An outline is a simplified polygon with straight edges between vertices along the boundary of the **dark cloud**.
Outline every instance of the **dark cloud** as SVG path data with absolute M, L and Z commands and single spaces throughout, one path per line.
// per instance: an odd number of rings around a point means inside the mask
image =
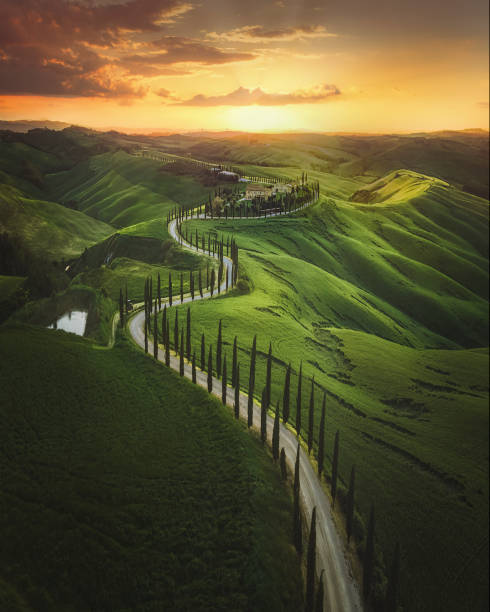
M 284 42 L 304 39 L 332 37 L 336 35 L 329 33 L 325 27 L 320 25 L 311 26 L 307 25 L 293 27 L 275 28 L 266 27 L 262 25 L 253 25 L 234 29 L 227 32 L 220 33 L 212 32 L 207 34 L 208 38 L 215 40 L 221 40 L 237 42 L 256 42 L 260 41 L 264 42 L 269 41 Z
M 186 0 L 133 0 L 108 4 L 96 4 L 93 0 L 71 2 L 67 0 L 7 0 L 0 3 L 0 94 L 26 94 L 68 96 L 132 97 L 145 95 L 145 89 L 135 83 L 137 77 L 190 74 L 189 68 L 178 64 L 212 65 L 252 59 L 255 55 L 223 51 L 210 45 L 187 37 L 162 36 L 166 23 L 191 10 L 191 5 Z M 148 35 L 158 36 L 155 41 L 148 41 Z M 141 33 L 146 35 L 142 41 Z
M 198 106 L 202 107 L 223 106 L 249 106 L 253 105 L 268 106 L 279 106 L 295 104 L 312 104 L 326 101 L 341 94 L 340 90 L 335 85 L 325 84 L 309 90 L 301 90 L 289 93 L 268 93 L 259 88 L 253 90 L 241 87 L 228 94 L 216 96 L 207 96 L 200 94 L 188 100 L 182 101 L 176 104 L 183 106 Z

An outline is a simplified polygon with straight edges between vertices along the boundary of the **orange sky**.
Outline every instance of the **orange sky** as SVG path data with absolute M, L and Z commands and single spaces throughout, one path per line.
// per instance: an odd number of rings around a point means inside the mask
M 111 0 L 95 1 L 45 0 L 3 0 L 0 6 L 0 119 L 49 119 L 102 128 L 282 130 L 305 129 L 323 131 L 401 131 L 488 127 L 488 3 L 476 0 L 465 3 L 447 0 L 383 1 L 343 0 L 342 6 L 333 8 L 315 0 L 248 0 L 208 0 L 199 4 L 189 0 Z

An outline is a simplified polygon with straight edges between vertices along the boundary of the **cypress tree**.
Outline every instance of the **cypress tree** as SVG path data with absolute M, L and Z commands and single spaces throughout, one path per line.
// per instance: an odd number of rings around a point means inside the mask
M 191 315 L 190 308 L 187 309 L 186 331 L 186 356 L 187 360 L 190 360 L 191 348 Z
M 296 426 L 297 436 L 300 436 L 301 428 L 301 414 L 302 392 L 302 361 L 300 367 L 298 378 L 297 400 L 296 401 Z
M 173 291 L 172 286 L 172 280 L 171 273 L 169 273 L 169 284 L 168 297 L 170 308 L 172 305 L 172 295 Z
M 168 320 L 167 319 L 166 330 L 166 334 L 165 355 L 165 363 L 168 368 L 170 365 L 170 324 Z
M 213 380 L 213 371 L 212 350 L 212 346 L 211 344 L 209 348 L 208 361 L 207 383 L 208 388 L 208 392 L 210 393 L 212 392 Z
M 193 272 L 191 269 L 190 274 L 190 288 L 191 298 L 193 302 L 195 297 L 194 292 L 194 279 Z
M 216 357 L 216 372 L 218 379 L 221 375 L 222 355 L 222 321 L 220 318 L 219 324 L 217 340 Z
M 123 292 L 121 288 L 120 287 L 119 303 L 120 323 L 120 328 L 124 327 L 124 311 Z
M 253 424 L 253 398 L 255 383 L 255 374 L 256 352 L 256 336 L 255 334 L 252 346 L 251 353 L 250 369 L 249 378 L 248 408 L 247 424 L 250 428 Z
M 295 466 L 293 492 L 294 496 L 293 513 L 293 540 L 296 550 L 300 555 L 302 552 L 302 524 L 300 504 L 300 444 L 298 443 Z
M 347 501 L 347 518 L 346 522 L 348 542 L 350 542 L 351 537 L 353 532 L 354 512 L 355 506 L 355 466 L 353 466 L 351 471 L 348 494 Z
M 337 489 L 338 469 L 339 453 L 339 433 L 337 430 L 335 437 L 333 457 L 332 466 L 332 475 L 331 490 L 333 501 L 333 506 L 335 506 L 336 495 Z
M 385 604 L 385 612 L 396 612 L 398 607 L 399 580 L 400 570 L 400 547 L 398 543 L 395 546 L 393 559 L 388 578 L 388 581 Z
M 204 371 L 206 370 L 205 355 L 205 338 L 204 333 L 202 333 L 201 338 L 201 347 L 200 354 L 201 366 L 201 370 Z
M 198 286 L 201 299 L 203 298 L 202 278 L 202 276 L 201 269 L 199 269 L 198 280 Z
M 232 386 L 235 387 L 236 383 L 237 361 L 237 336 L 235 336 L 233 346 L 232 368 Z
M 158 273 L 157 290 L 157 295 L 158 305 L 159 311 L 161 308 L 161 280 L 160 273 Z
M 235 413 L 235 419 L 239 419 L 240 397 L 240 368 L 239 364 L 238 364 L 236 372 L 236 376 L 234 388 L 235 388 L 235 401 L 234 405 Z
M 279 458 L 280 434 L 280 409 L 279 411 L 280 402 L 278 401 L 276 409 L 273 428 L 272 443 L 273 458 L 276 462 Z
M 283 480 L 287 480 L 287 476 L 286 457 L 284 447 L 281 448 L 280 457 L 280 462 L 281 476 Z
M 305 612 L 314 612 L 315 590 L 316 568 L 316 507 L 313 508 L 310 529 L 307 556 L 307 565 L 306 588 L 306 595 Z
M 184 332 L 182 328 L 181 334 L 180 353 L 180 357 L 179 368 L 180 376 L 184 376 Z
M 165 303 L 162 316 L 162 338 L 164 346 L 166 346 L 169 340 L 167 336 L 167 308 Z
M 309 407 L 309 413 L 308 434 L 308 451 L 310 454 L 313 446 L 314 412 L 314 377 L 312 378 L 311 387 Z
M 144 339 L 145 353 L 148 353 L 148 322 L 146 317 L 145 315 L 144 330 Z M 145 314 L 146 315 L 147 313 L 147 308 Z
M 183 275 L 181 272 L 180 277 L 180 297 L 181 305 L 184 301 L 184 286 L 183 279 Z
M 227 397 L 227 369 L 226 358 L 226 354 L 225 354 L 223 359 L 222 380 L 222 403 L 226 405 Z
M 211 296 L 213 296 L 214 288 L 215 287 L 216 275 L 214 267 L 213 268 L 211 271 L 211 286 L 210 288 Z
M 363 593 L 365 600 L 368 600 L 371 593 L 374 569 L 375 547 L 374 539 L 375 525 L 375 516 L 374 505 L 371 509 L 366 544 L 363 560 Z
M 269 408 L 271 401 L 271 381 L 272 359 L 272 348 L 270 342 L 267 360 L 266 377 L 266 399 L 267 409 Z
M 283 418 L 284 424 L 288 422 L 290 414 L 290 386 L 291 368 L 291 364 L 289 364 L 286 370 L 284 387 L 283 402 Z
M 195 385 L 196 383 L 197 378 L 196 373 L 196 356 L 194 351 L 192 359 L 192 381 Z
M 325 435 L 326 397 L 326 392 L 324 392 L 323 399 L 319 431 L 318 450 L 318 473 L 320 477 L 323 471 L 324 463 L 324 457 Z
M 323 612 L 324 608 L 324 587 L 323 578 L 324 570 L 322 570 L 319 580 L 316 598 L 315 611 L 316 612 Z
M 153 335 L 153 355 L 155 360 L 159 359 L 158 358 L 158 331 L 157 308 L 157 298 L 155 298 L 154 316 Z
M 262 443 L 265 443 L 267 438 L 267 406 L 266 391 L 265 387 L 262 392 L 261 401 L 261 439 Z
M 176 310 L 176 313 L 174 323 L 174 349 L 177 354 L 179 350 L 179 333 L 178 314 L 178 310 Z

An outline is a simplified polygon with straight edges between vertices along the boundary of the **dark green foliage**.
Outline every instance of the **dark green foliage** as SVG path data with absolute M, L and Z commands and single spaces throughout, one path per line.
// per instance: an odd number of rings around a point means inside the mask
M 148 353 L 148 325 L 146 320 L 145 318 L 144 327 L 144 347 L 145 353 Z
M 374 540 L 375 532 L 375 515 L 374 506 L 371 507 L 367 536 L 363 559 L 363 595 L 366 602 L 369 598 L 372 590 L 374 570 L 375 554 L 375 544 Z
M 300 444 L 298 443 L 295 465 L 293 489 L 293 542 L 299 555 L 302 553 L 302 521 L 300 503 Z
M 170 323 L 168 319 L 167 318 L 166 329 L 166 334 L 165 355 L 165 364 L 168 368 L 170 365 Z
M 172 305 L 173 295 L 172 278 L 171 273 L 169 273 L 169 282 L 168 297 L 170 308 Z
M 162 300 L 161 299 L 161 278 L 160 273 L 158 273 L 157 288 L 157 292 L 158 308 L 161 309 Z
M 202 279 L 202 275 L 201 270 L 199 267 L 198 278 L 198 286 L 201 299 L 203 296 Z
M 212 392 L 213 382 L 213 362 L 212 349 L 212 345 L 210 345 L 209 348 L 208 360 L 207 377 L 207 384 L 208 392 L 210 393 Z
M 355 501 L 355 466 L 353 466 L 351 470 L 347 500 L 346 521 L 346 525 L 348 541 L 349 543 L 352 536 L 353 530 L 354 519 Z
M 232 379 L 231 383 L 233 387 L 234 387 L 236 383 L 237 361 L 237 337 L 235 336 L 233 345 L 232 366 Z
M 306 592 L 305 603 L 305 612 L 314 612 L 315 592 L 316 570 L 316 506 L 312 512 L 308 545 L 307 556 Z
M 196 356 L 194 351 L 192 358 L 192 381 L 195 385 L 196 383 L 196 377 L 197 379 L 196 372 Z
M 226 405 L 227 397 L 227 371 L 226 354 L 225 354 L 223 359 L 222 378 L 222 403 Z
M 234 384 L 235 394 L 234 408 L 235 418 L 239 420 L 240 400 L 240 366 L 238 363 L 237 367 L 236 374 L 235 386 Z
M 284 423 L 288 423 L 289 418 L 290 414 L 290 390 L 291 368 L 291 364 L 289 363 L 286 369 L 284 388 L 283 399 L 283 419 Z
M 179 359 L 179 371 L 181 376 L 185 375 L 184 374 L 184 332 L 182 329 L 181 334 L 180 350 Z
M 205 353 L 205 336 L 202 332 L 201 339 L 200 359 L 201 363 L 201 370 L 204 371 L 206 370 Z
M 325 429 L 326 407 L 326 393 L 324 392 L 322 405 L 322 409 L 320 423 L 319 431 L 318 448 L 318 473 L 320 477 L 322 473 L 324 465 L 325 445 Z
M 213 296 L 216 280 L 216 275 L 214 267 L 211 271 L 210 291 L 212 297 L 212 294 Z
M 253 425 L 253 399 L 255 384 L 255 376 L 256 354 L 256 334 L 253 340 L 251 352 L 251 356 L 249 378 L 248 408 L 248 413 L 247 422 L 249 428 Z
M 302 363 L 301 361 L 300 368 L 298 379 L 297 397 L 296 402 L 296 422 L 295 426 L 296 430 L 298 436 L 300 436 L 301 430 L 301 415 L 302 393 Z
M 222 322 L 220 319 L 219 323 L 216 352 L 216 374 L 218 378 L 221 376 L 222 358 Z
M 174 326 L 174 349 L 177 354 L 179 350 L 179 330 L 178 315 L 178 311 L 177 309 L 175 313 Z
M 261 401 L 261 440 L 264 444 L 267 439 L 267 406 L 266 391 L 265 387 L 262 392 Z
M 153 331 L 153 353 L 154 359 L 158 359 L 158 330 L 157 307 L 157 298 L 155 298 L 154 310 Z
M 283 480 L 287 480 L 287 474 L 286 457 L 284 447 L 281 448 L 280 457 L 280 464 L 281 476 Z
M 268 409 L 271 403 L 271 386 L 272 364 L 272 348 L 270 343 L 269 348 L 267 360 L 266 379 L 266 388 L 265 386 L 266 394 L 266 409 Z
M 190 308 L 187 309 L 186 330 L 186 356 L 187 360 L 190 360 L 191 350 L 191 315 Z
M 313 446 L 314 424 L 314 376 L 312 379 L 309 406 L 308 432 L 308 451 L 310 454 Z
M 333 456 L 332 463 L 332 471 L 331 488 L 331 492 L 333 500 L 333 505 L 335 505 L 336 496 L 337 490 L 338 470 L 339 456 L 339 431 L 337 431 L 335 436 Z
M 397 612 L 399 595 L 400 565 L 400 547 L 398 542 L 395 546 L 392 563 L 389 571 L 388 582 L 385 605 L 385 612 Z
M 279 458 L 280 436 L 280 402 L 278 401 L 276 408 L 275 416 L 274 421 L 272 439 L 272 447 L 273 457 L 276 462 Z
M 181 272 L 180 277 L 180 300 L 182 304 L 184 301 L 184 288 L 183 275 Z
M 162 340 L 164 345 L 166 346 L 169 342 L 169 338 L 167 334 L 167 307 L 165 303 L 162 316 Z
M 191 299 L 193 300 L 195 299 L 194 284 L 194 277 L 192 269 L 190 272 L 190 287 Z
M 318 585 L 316 596 L 315 612 L 323 612 L 324 608 L 324 582 L 323 578 L 324 570 L 322 570 L 319 580 Z

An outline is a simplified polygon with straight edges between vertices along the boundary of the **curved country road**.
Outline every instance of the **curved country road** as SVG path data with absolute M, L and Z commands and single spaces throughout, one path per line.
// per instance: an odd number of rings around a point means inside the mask
M 335 527 L 332 517 L 330 503 L 311 464 L 307 455 L 301 447 L 300 456 L 300 478 L 301 500 L 308 524 L 314 507 L 317 511 L 317 557 L 316 566 L 318 576 L 324 569 L 325 602 L 323 607 L 328 612 L 357 612 L 362 610 L 358 587 L 352 575 L 349 564 L 345 556 L 344 545 Z M 294 434 L 280 422 L 280 447 L 284 447 L 288 466 L 293 473 L 297 449 L 297 438 Z M 139 311 L 129 320 L 129 329 L 133 338 L 140 347 L 144 348 L 144 311 Z M 168 226 L 169 234 L 184 248 L 203 254 L 207 254 L 186 242 L 178 232 L 177 220 L 172 220 Z M 240 391 L 240 418 L 247 420 L 248 395 Z M 207 390 L 207 373 L 197 368 L 197 384 Z M 221 399 L 222 381 L 213 376 L 213 394 Z M 228 257 L 224 257 L 224 264 L 228 278 L 228 285 L 231 289 L 232 262 Z M 260 406 L 254 401 L 254 427 L 260 426 Z M 274 419 L 268 414 L 267 421 L 267 432 L 269 443 L 271 443 Z M 227 406 L 234 407 L 234 389 L 228 385 Z M 178 356 L 171 354 L 170 366 L 178 372 L 180 361 Z M 185 362 L 184 374 L 187 378 L 192 379 L 192 364 Z M 197 293 L 194 301 L 211 298 L 210 292 L 203 292 L 203 298 Z M 164 352 L 159 348 L 158 359 L 164 363 Z M 226 291 L 226 275 L 221 287 L 221 295 Z M 174 296 L 173 305 L 181 305 L 180 297 Z M 184 299 L 183 303 L 193 302 L 189 294 Z M 248 221 L 265 218 L 247 218 Z M 196 218 L 205 218 L 202 214 Z M 269 216 L 277 216 L 276 212 Z

